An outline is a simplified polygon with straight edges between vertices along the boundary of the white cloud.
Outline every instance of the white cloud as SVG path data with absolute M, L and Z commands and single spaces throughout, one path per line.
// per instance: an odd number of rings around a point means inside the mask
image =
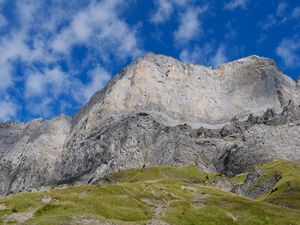
M 195 47 L 195 48 L 191 50 L 185 49 L 180 53 L 180 59 L 185 62 L 187 63 L 202 64 L 202 65 L 216 67 L 228 61 L 228 59 L 226 55 L 226 50 L 224 45 L 220 45 L 218 48 L 214 48 L 212 44 L 207 44 L 201 47 Z
M 276 13 L 276 17 L 277 16 L 281 17 L 284 16 L 287 8 L 287 3 L 285 2 L 280 2 L 277 7 Z
M 0 102 L 5 102 L 9 106 L 7 98 L 8 92 L 20 100 L 20 105 L 26 103 L 25 113 L 27 117 L 36 116 L 47 117 L 55 115 L 58 111 L 77 107 L 86 102 L 91 95 L 102 87 L 111 76 L 105 70 L 103 62 L 109 65 L 121 60 L 126 60 L 138 56 L 142 51 L 139 44 L 136 27 L 129 25 L 121 15 L 128 3 L 120 0 L 86 1 L 75 0 L 71 1 L 63 1 L 55 0 L 45 6 L 41 1 L 33 0 L 16 1 L 15 12 L 17 16 L 13 24 L 8 24 L 9 31 L 0 37 L 0 79 Z M 72 48 L 76 46 L 84 46 L 87 50 L 87 57 L 83 59 L 85 68 L 83 73 L 73 61 Z M 0 120 L 13 117 L 15 110 L 6 110 L 5 117 L 3 112 Z M 19 74 L 14 63 L 21 63 L 24 74 Z M 81 77 L 87 74 L 90 80 L 87 84 Z M 61 61 L 67 64 L 64 73 L 61 67 Z M 98 63 L 97 69 L 88 71 Z M 24 90 L 16 87 L 18 85 L 24 85 Z M 1 17 L 0 15 L 0 29 L 1 27 Z
M 80 104 L 86 103 L 93 94 L 103 88 L 105 85 L 112 77 L 109 72 L 99 65 L 87 73 L 88 81 L 84 82 L 69 74 L 65 73 L 58 68 L 46 69 L 43 73 L 39 72 L 33 72 L 27 76 L 27 79 L 25 83 L 25 96 L 28 102 L 27 106 L 33 114 L 48 117 L 53 116 L 53 107 L 60 107 L 60 110 L 64 110 L 67 108 L 71 108 L 72 105 L 64 100 L 60 100 L 64 96 L 71 96 L 72 98 L 68 97 L 70 101 L 74 101 Z
M 31 49 L 26 43 L 26 41 L 28 41 L 26 33 L 21 31 L 22 32 L 13 32 L 9 35 L 1 40 L 0 43 L 0 47 L 1 57 L 0 62 L 7 62 L 11 60 L 19 58 L 25 61 L 33 61 L 39 59 L 44 55 L 41 51 L 40 47 L 36 41 L 33 45 Z
M 7 25 L 7 21 L 5 17 L 1 14 L 0 15 L 0 29 L 6 26 Z
M 191 50 L 187 49 L 183 49 L 180 54 L 179 59 L 187 63 L 201 64 L 205 65 L 209 65 L 210 64 L 209 60 L 210 62 L 209 58 L 213 52 L 213 48 L 212 45 L 208 44 L 201 47 L 195 47 L 195 48 Z
M 1 70 L 0 73 L 1 78 L 0 87 L 0 91 L 4 91 L 13 86 L 14 84 L 14 80 L 12 72 L 13 67 L 12 62 L 17 59 L 19 59 L 25 62 L 30 62 L 42 60 L 47 63 L 50 59 L 50 56 L 43 52 L 44 47 L 44 43 L 37 40 L 34 40 L 31 48 L 26 44 L 27 38 L 26 34 L 23 30 L 19 32 L 13 32 L 8 35 L 0 40 L 0 50 L 1 54 L 0 61 L 0 66 Z
M 24 0 L 22 1 L 16 1 L 16 9 L 18 12 L 18 14 L 17 15 L 19 20 L 22 25 L 22 29 L 29 28 L 27 27 L 31 26 L 34 21 L 34 15 L 37 11 L 38 7 L 39 9 L 40 3 L 37 1 Z
M 104 43 L 106 44 L 100 47 L 104 50 L 109 46 L 120 58 L 129 57 L 135 57 L 142 53 L 138 46 L 138 41 L 136 35 L 136 31 L 121 19 L 117 13 L 119 7 L 122 7 L 122 1 L 116 0 L 110 1 L 106 0 L 99 3 L 93 3 L 85 10 L 74 15 L 72 20 L 70 26 L 66 28 L 53 40 L 52 47 L 54 51 L 66 54 L 68 53 L 73 45 L 82 43 L 89 45 L 96 43 Z
M 31 75 L 27 77 L 26 84 L 26 89 L 25 93 L 26 97 L 38 96 L 42 95 L 45 90 L 44 89 L 45 83 L 42 75 L 38 73 L 36 74 L 31 74 Z
M 216 67 L 228 61 L 225 50 L 225 46 L 224 45 L 220 45 L 215 54 L 212 58 L 211 61 L 213 62 L 211 62 L 214 67 Z
M 28 76 L 25 85 L 25 95 L 27 98 L 36 97 L 51 96 L 55 101 L 62 93 L 66 92 L 68 92 L 68 88 L 70 81 L 69 75 L 63 72 L 58 68 L 53 68 L 55 69 L 47 69 L 42 73 L 33 73 Z
M 276 53 L 281 59 L 286 67 L 291 68 L 296 68 L 300 67 L 300 39 L 298 38 L 293 38 L 289 39 L 285 39 L 281 41 L 276 49 Z
M 0 91 L 3 95 L 8 88 L 12 88 L 14 84 L 15 80 L 14 74 L 12 74 L 13 67 L 13 62 L 16 60 L 20 60 L 26 63 L 36 62 L 41 60 L 48 64 L 49 60 L 49 54 L 46 54 L 45 45 L 44 41 L 33 38 L 29 35 L 30 29 L 32 32 L 32 27 L 34 19 L 33 16 L 38 7 L 37 1 L 16 1 L 16 9 L 18 17 L 16 20 L 19 24 L 18 30 L 11 28 L 9 32 L 8 32 L 0 38 L 0 50 L 1 54 L 0 59 L 0 67 L 1 69 L 0 74 L 1 78 L 0 87 Z M 32 44 L 30 47 L 27 43 L 32 40 Z
M 174 37 L 176 41 L 180 43 L 184 43 L 192 40 L 196 38 L 201 34 L 202 30 L 201 25 L 202 25 L 200 19 L 199 21 L 199 16 L 207 10 L 207 6 L 203 6 L 205 7 L 199 8 L 200 7 L 192 8 L 193 7 L 188 8 L 186 12 L 180 17 L 179 25 L 178 29 L 174 32 Z
M 258 26 L 265 30 L 273 27 L 283 25 L 292 20 L 297 19 L 300 17 L 300 7 L 296 7 L 292 10 L 288 10 L 288 4 L 285 2 L 279 2 L 279 4 L 277 6 L 276 11 L 272 14 L 267 15 L 266 19 L 258 23 Z
M 71 102 L 72 96 L 72 92 L 73 90 L 71 85 L 75 86 L 78 92 L 77 83 L 80 81 L 63 72 L 58 68 L 54 68 L 52 69 L 47 69 L 41 72 L 33 72 L 28 75 L 25 84 L 25 90 L 26 106 L 32 115 L 44 117 L 48 118 L 54 116 L 54 109 L 60 107 L 65 104 L 65 100 L 60 99 L 64 95 L 69 96 Z
M 183 8 L 192 2 L 194 0 L 155 0 L 154 2 L 157 8 L 153 15 L 151 15 L 150 21 L 157 24 L 162 23 L 163 23 L 169 20 L 172 14 L 175 10 L 177 8 Z
M 151 17 L 151 21 L 154 23 L 161 23 L 166 21 L 167 20 L 168 20 L 174 9 L 174 6 L 172 1 L 166 0 L 156 0 L 156 2 L 158 9 Z
M 295 7 L 292 12 L 291 17 L 293 19 L 295 19 L 300 18 L 300 5 L 299 7 Z
M 13 82 L 12 76 L 10 74 L 11 68 L 10 64 L 6 63 L 1 63 L 0 61 L 0 69 L 1 67 L 0 74 L 1 79 L 0 86 L 0 94 L 5 92 L 8 88 L 12 86 Z
M 270 14 L 269 14 L 266 19 L 262 22 L 259 23 L 259 26 L 264 29 L 267 29 L 277 25 L 278 23 L 277 19 L 274 15 Z
M 0 61 L 0 67 L 1 69 L 0 74 L 1 78 L 0 87 L 0 91 L 5 91 L 10 87 L 13 85 L 13 79 L 11 73 L 12 66 L 10 62 L 13 58 L 18 58 L 22 54 L 24 54 L 24 49 L 16 36 L 12 36 L 14 37 L 3 38 L 0 42 L 0 50 L 1 54 Z
M 31 116 L 39 117 L 44 118 L 49 118 L 55 116 L 55 114 L 53 108 L 59 108 L 61 103 L 54 102 L 51 96 L 46 96 L 43 98 L 41 98 L 34 101 L 30 101 L 26 102 L 26 110 L 28 110 L 29 111 Z
M 232 23 L 233 22 L 227 22 L 226 27 L 225 25 L 226 29 L 226 32 L 225 39 L 231 41 L 235 40 L 239 34 L 236 28 Z
M 13 119 L 17 114 L 18 106 L 11 101 L 3 100 L 1 101 L 0 102 L 0 121 L 5 121 Z
M 105 69 L 100 66 L 98 66 L 89 73 L 90 80 L 86 85 L 82 85 L 81 90 L 82 95 L 83 93 L 83 99 L 85 102 L 88 101 L 91 96 L 98 91 L 103 88 L 106 84 L 111 78 L 112 77 Z
M 229 10 L 234 10 L 238 8 L 245 9 L 247 8 L 249 1 L 250 0 L 231 0 L 225 4 L 224 9 Z

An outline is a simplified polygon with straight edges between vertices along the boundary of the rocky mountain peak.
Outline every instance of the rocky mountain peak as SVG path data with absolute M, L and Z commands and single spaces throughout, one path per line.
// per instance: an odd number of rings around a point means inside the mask
M 47 185 L 54 186 L 59 184 L 80 182 L 93 183 L 100 181 L 109 174 L 123 169 L 159 165 L 171 165 L 180 166 L 193 164 L 202 170 L 234 175 L 248 170 L 258 163 L 276 159 L 300 159 L 299 147 L 300 143 L 299 131 L 300 119 L 300 85 L 279 71 L 273 60 L 256 56 L 251 56 L 212 68 L 199 65 L 182 63 L 171 57 L 150 53 L 136 60 L 113 78 L 105 88 L 96 93 L 84 107 L 72 118 L 62 116 L 49 121 L 38 120 L 27 123 L 10 123 L 0 124 L 0 195 L 35 189 Z
M 91 117 L 95 115 L 102 120 L 108 116 L 114 116 L 137 112 L 146 112 L 156 115 L 157 119 L 165 124 L 172 125 L 187 123 L 193 127 L 222 125 L 235 116 L 242 118 L 251 114 L 260 115 L 270 108 L 279 113 L 291 98 L 299 102 L 296 92 L 296 83 L 279 71 L 273 60 L 256 56 L 251 56 L 222 65 L 215 69 L 198 65 L 184 64 L 173 58 L 152 53 L 148 53 L 130 65 L 114 78 L 103 91 L 98 92 L 84 108 L 75 116 L 74 125 L 88 112 Z

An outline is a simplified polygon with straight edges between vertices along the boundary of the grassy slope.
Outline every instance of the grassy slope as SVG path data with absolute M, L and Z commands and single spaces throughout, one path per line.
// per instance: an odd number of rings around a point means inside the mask
M 259 179 L 257 183 L 264 182 L 272 177 L 277 175 L 282 177 L 280 181 L 275 186 L 272 191 L 263 194 L 258 198 L 271 203 L 280 205 L 291 208 L 300 209 L 300 161 L 295 162 L 281 161 L 274 161 L 261 166 L 261 168 L 264 172 L 264 176 Z
M 297 208 L 299 201 L 289 199 L 292 192 L 293 198 L 299 196 L 299 165 L 292 163 L 279 161 L 264 165 L 263 169 L 267 174 L 271 174 L 275 171 L 280 170 L 283 178 L 277 185 L 278 190 L 270 194 L 266 193 L 256 200 L 240 197 L 234 194 L 203 185 L 207 179 L 216 179 L 218 174 L 206 174 L 199 171 L 194 167 L 177 168 L 173 167 L 157 167 L 141 169 L 131 169 L 117 173 L 112 178 L 119 183 L 113 184 L 98 185 L 88 186 L 84 185 L 52 190 L 48 192 L 27 193 L 0 198 L 0 205 L 8 207 L 0 211 L 0 217 L 4 223 L 4 215 L 16 214 L 24 212 L 35 212 L 33 217 L 25 224 L 65 224 L 80 215 L 98 220 L 109 219 L 120 221 L 124 221 L 124 224 L 145 224 L 152 218 L 162 220 L 171 224 L 185 225 L 202 224 L 208 225 L 213 224 L 250 224 L 268 224 L 281 225 L 300 224 L 300 211 L 267 203 L 272 202 L 280 204 L 287 201 Z M 52 200 L 48 203 L 42 203 L 41 199 L 46 196 L 51 196 Z M 293 189 L 286 188 L 287 182 L 291 182 Z M 6 220 L 8 222 L 15 223 L 14 219 Z M 237 178 L 238 183 L 243 181 Z

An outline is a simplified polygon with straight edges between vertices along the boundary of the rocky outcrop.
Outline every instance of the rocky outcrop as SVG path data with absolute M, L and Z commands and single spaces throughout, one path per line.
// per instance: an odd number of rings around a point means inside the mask
M 293 160 L 300 157 L 300 141 L 299 137 L 300 125 L 299 109 L 295 107 L 287 107 L 281 114 L 270 114 L 270 110 L 261 116 L 256 117 L 251 114 L 246 121 L 232 120 L 223 127 L 211 129 L 202 127 L 196 128 L 186 125 L 168 126 L 158 122 L 148 113 L 140 113 L 113 120 L 107 122 L 105 127 L 101 127 L 85 138 L 83 142 L 77 146 L 72 142 L 67 142 L 65 154 L 62 159 L 60 170 L 56 173 L 63 176 L 60 180 L 67 182 L 78 181 L 92 183 L 99 181 L 107 174 L 128 168 L 161 165 L 169 165 L 182 166 L 192 164 L 197 165 L 201 170 L 213 172 L 220 172 L 229 176 L 233 176 L 246 171 L 259 162 L 265 162 L 276 159 L 282 159 Z M 298 110 L 295 114 L 293 110 Z
M 58 118 L 51 121 L 36 121 L 26 124 L 4 124 L 0 131 L 0 142 L 7 143 L 0 147 L 1 159 L 0 194 L 20 191 L 44 185 L 54 185 L 78 182 L 92 183 L 99 182 L 108 174 L 127 168 L 161 165 L 173 165 L 180 166 L 193 164 L 206 171 L 216 171 L 231 176 L 248 170 L 258 163 L 276 159 L 287 159 L 292 160 L 300 158 L 300 85 L 281 73 L 272 60 L 253 56 L 222 65 L 216 69 L 207 68 L 202 66 L 181 63 L 175 59 L 161 55 L 147 54 L 126 68 L 119 74 L 115 76 L 105 88 L 94 95 L 91 99 L 71 120 L 65 117 Z M 24 161 L 23 154 L 28 156 Z M 31 127 L 32 131 L 26 127 Z
M 156 119 L 168 125 L 175 125 L 187 123 L 193 127 L 210 126 L 220 126 L 227 122 L 234 117 L 242 118 L 246 117 L 251 113 L 261 116 L 267 109 L 272 109 L 276 112 L 281 111 L 284 106 L 288 104 L 289 100 L 293 99 L 298 105 L 300 101 L 299 88 L 294 81 L 280 72 L 272 60 L 253 56 L 225 64 L 214 70 L 203 66 L 187 64 L 183 64 L 172 58 L 159 55 L 149 54 L 130 65 L 110 82 L 105 89 L 95 94 L 90 101 L 74 118 L 73 122 L 77 127 L 88 118 L 92 121 L 102 119 L 119 114 L 126 114 L 140 112 L 147 112 L 155 115 Z M 90 123 L 86 121 L 88 129 Z
M 0 124 L 0 195 L 35 189 L 46 184 L 56 176 L 54 173 L 54 164 L 61 156 L 63 149 L 63 145 L 71 127 L 70 118 L 62 116 L 49 121 L 35 120 L 28 123 L 16 123 L 8 122 Z
M 278 171 L 274 171 L 274 174 L 270 177 L 263 179 L 264 174 L 262 170 L 257 168 L 254 168 L 252 172 L 247 175 L 247 177 L 244 183 L 243 184 L 235 185 L 234 186 L 231 190 L 231 191 L 240 195 L 245 196 L 252 198 L 256 198 L 265 193 L 271 192 L 277 190 L 275 189 L 277 188 L 273 189 L 276 185 L 282 178 L 281 173 Z M 260 179 L 264 180 L 262 181 L 264 182 L 260 182 Z

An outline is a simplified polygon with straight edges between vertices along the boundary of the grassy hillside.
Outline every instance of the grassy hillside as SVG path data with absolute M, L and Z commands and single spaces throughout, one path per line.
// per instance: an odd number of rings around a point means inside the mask
M 270 180 L 275 177 L 280 177 L 280 179 L 272 189 L 271 191 L 266 192 L 261 195 L 258 199 L 271 203 L 283 206 L 300 210 L 300 161 L 295 162 L 279 161 L 274 161 L 263 165 L 260 167 L 262 170 L 264 175 L 254 184 L 252 188 Z
M 277 161 L 266 164 L 261 167 L 265 175 L 260 178 L 254 186 L 269 179 L 275 173 L 280 174 L 281 179 L 270 192 L 264 193 L 255 200 L 243 197 L 205 185 L 220 178 L 220 175 L 202 173 L 192 166 L 183 168 L 169 167 L 156 167 L 140 169 L 132 169 L 120 172 L 111 176 L 115 184 L 94 185 L 90 186 L 82 185 L 52 190 L 47 192 L 27 193 L 0 198 L 0 224 L 44 224 L 139 224 L 167 224 L 190 225 L 194 224 L 213 225 L 240 224 L 251 225 L 255 224 L 290 225 L 300 224 L 299 196 L 300 190 L 300 164 L 281 161 Z M 238 183 L 243 183 L 246 178 L 244 174 L 232 179 Z

